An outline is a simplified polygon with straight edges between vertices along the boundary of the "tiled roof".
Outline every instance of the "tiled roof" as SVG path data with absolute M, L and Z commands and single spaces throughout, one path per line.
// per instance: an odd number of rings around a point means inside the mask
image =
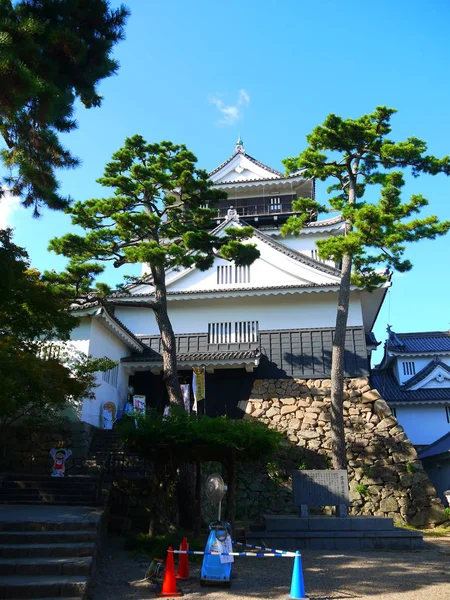
M 246 360 L 258 358 L 260 354 L 259 349 L 254 349 L 252 350 L 224 351 L 208 352 L 194 352 L 177 354 L 177 359 L 180 363 L 187 362 L 198 361 L 203 362 L 219 360 Z M 150 348 L 140 355 L 133 355 L 128 357 L 122 358 L 122 362 L 162 362 L 162 356 Z
M 216 293 L 232 293 L 244 291 L 256 291 L 254 292 L 273 290 L 296 289 L 303 289 L 329 287 L 335 287 L 339 286 L 339 282 L 334 283 L 322 283 L 300 284 L 290 284 L 273 286 L 245 287 L 236 287 L 220 289 L 218 288 L 210 289 L 170 291 L 166 291 L 168 296 L 179 295 L 190 295 Z M 109 298 L 130 298 L 153 297 L 153 293 L 149 293 L 129 294 L 120 292 L 112 294 Z
M 413 353 L 432 352 L 450 352 L 450 331 L 437 331 L 427 332 L 405 333 L 395 333 L 391 331 L 388 340 L 388 350 L 395 352 Z
M 216 361 L 258 361 L 257 374 L 258 378 L 272 378 L 276 379 L 290 377 L 321 379 L 330 377 L 333 331 L 332 327 L 313 329 L 259 331 L 259 342 L 220 344 L 208 344 L 208 333 L 188 333 L 175 335 L 177 357 L 180 363 L 197 362 L 201 364 Z M 346 332 L 345 353 L 345 377 L 362 377 L 368 375 L 368 366 L 367 353 L 364 341 L 364 329 L 360 327 L 349 327 Z M 156 335 L 140 336 L 140 341 L 149 348 L 141 354 L 135 354 L 122 360 L 129 363 L 136 362 L 161 363 L 161 337 Z
M 300 262 L 316 269 L 341 278 L 341 272 L 337 269 L 314 259 L 308 257 L 300 252 L 294 250 L 277 241 L 272 237 L 261 232 L 255 229 L 254 234 L 255 237 L 263 241 L 281 253 Z
M 81 303 L 73 303 L 70 309 L 75 312 L 78 310 L 82 310 L 96 307 L 101 308 L 104 313 L 119 327 L 126 333 L 127 333 L 142 349 L 143 345 L 140 339 L 136 337 L 134 333 L 119 319 L 114 315 L 108 307 L 106 302 L 101 299 L 97 299 L 89 302 Z
M 438 366 L 450 374 L 450 367 L 435 357 L 436 358 L 431 361 L 422 369 L 406 382 L 404 386 L 405 388 L 409 389 L 418 383 L 430 374 Z
M 341 215 L 337 215 L 337 216 L 327 219 L 320 220 L 308 222 L 305 226 L 305 228 L 319 227 L 332 225 L 335 224 L 341 223 L 345 222 Z
M 296 173 L 296 174 L 278 177 L 276 178 L 256 178 L 250 179 L 244 178 L 238 179 L 234 179 L 230 181 L 222 181 L 224 182 L 219 181 L 214 183 L 217 187 L 221 187 L 229 185 L 233 185 L 239 183 L 263 183 L 268 181 L 272 182 L 272 181 L 277 183 L 279 182 L 301 177 L 301 173 Z M 267 166 L 263 168 L 268 168 Z
M 422 460 L 422 459 L 450 452 L 450 432 L 449 432 L 431 444 L 421 452 L 419 454 L 418 458 Z
M 372 332 L 368 332 L 370 333 L 366 333 L 365 337 L 367 346 L 373 346 L 373 345 L 377 346 L 381 344 L 376 338 L 374 333 Z
M 274 169 L 258 161 L 243 151 L 233 153 L 230 157 L 209 173 L 209 177 L 216 173 L 232 161 L 237 154 L 240 154 L 249 160 L 254 164 L 274 174 L 281 178 L 285 176 L 281 172 Z
M 394 401 L 408 401 L 415 402 L 417 401 L 448 400 L 450 405 L 450 388 L 438 388 L 413 390 L 409 390 L 404 386 L 400 385 L 394 375 L 392 369 L 373 369 L 370 376 L 373 387 L 377 389 L 380 394 L 387 402 Z

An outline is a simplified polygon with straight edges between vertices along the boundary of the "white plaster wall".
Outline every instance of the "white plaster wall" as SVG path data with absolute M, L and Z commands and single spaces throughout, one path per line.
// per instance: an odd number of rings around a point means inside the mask
M 330 233 L 309 233 L 311 234 L 289 235 L 284 238 L 280 236 L 275 237 L 275 239 L 284 245 L 297 251 L 304 251 L 308 252 L 313 249 L 316 250 L 318 249 L 316 243 L 319 240 L 324 240 L 330 237 Z M 311 256 L 310 254 L 307 255 Z
M 414 375 L 404 375 L 402 362 L 414 362 L 415 366 L 415 372 L 416 374 L 430 363 L 433 357 L 429 356 L 427 357 L 401 357 L 397 358 L 396 363 L 394 368 L 394 372 L 400 384 L 407 382 Z M 439 358 L 442 362 L 450 366 L 450 356 L 443 356 Z M 433 387 L 440 387 L 435 380 Z
M 266 260 L 259 258 L 250 267 L 250 282 L 234 283 L 235 277 L 235 264 L 222 259 L 217 259 L 212 267 L 206 271 L 202 272 L 195 268 L 189 273 L 173 283 L 167 285 L 170 291 L 224 289 L 232 287 L 257 287 L 265 285 L 279 285 L 304 284 L 308 282 L 307 278 L 302 279 L 293 275 L 285 270 L 282 263 L 277 267 Z M 233 274 L 233 284 L 225 284 L 217 283 L 217 266 L 232 266 Z
M 80 320 L 79 325 L 71 332 L 70 341 L 71 345 L 78 351 L 82 352 L 86 355 L 90 354 L 89 353 L 89 348 L 91 332 L 91 317 L 85 317 Z
M 169 314 L 175 333 L 186 333 L 207 332 L 209 323 L 227 321 L 258 320 L 260 330 L 286 329 L 320 327 L 335 327 L 337 293 L 311 293 L 297 295 L 285 295 L 203 300 L 195 299 L 183 301 L 172 301 L 168 303 Z M 152 309 L 127 307 L 117 307 L 115 315 L 135 334 L 159 334 Z M 356 295 L 350 301 L 348 326 L 362 326 L 362 317 L 360 303 Z
M 108 401 L 113 401 L 118 409 L 122 409 L 126 401 L 128 378 L 124 371 L 123 367 L 119 364 L 117 387 L 103 381 L 101 372 L 97 373 L 96 382 L 100 385 L 95 390 L 95 400 L 84 399 L 81 419 L 97 427 L 102 427 L 101 410 L 104 403 Z M 103 326 L 99 320 L 93 319 L 91 325 L 90 355 L 95 358 L 101 358 L 106 357 L 117 362 L 121 358 L 130 354 L 130 349 L 122 342 L 113 335 L 107 328 Z
M 445 406 L 441 405 L 433 405 L 425 406 L 421 405 L 419 406 L 401 406 L 396 408 L 397 419 L 404 429 L 406 434 L 413 444 L 418 445 L 423 445 L 432 443 L 450 431 L 450 425 L 447 421 Z

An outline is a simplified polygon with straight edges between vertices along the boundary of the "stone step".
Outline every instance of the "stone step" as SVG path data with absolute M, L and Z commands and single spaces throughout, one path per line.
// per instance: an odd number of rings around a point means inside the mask
M 75 543 L 95 542 L 97 537 L 97 532 L 94 530 L 81 530 L 77 531 L 0 531 L 0 544 L 25 544 L 29 545 L 38 544 L 68 543 L 77 542 Z
M 60 482 L 61 484 L 69 480 L 73 482 L 84 483 L 92 483 L 97 479 L 89 476 L 79 475 L 73 476 L 67 475 L 63 477 L 52 477 L 50 473 L 45 474 L 33 473 L 3 473 L 3 482 L 10 481 L 51 481 L 56 483 Z
M 0 488 L 0 491 L 13 490 L 25 490 L 34 489 L 38 490 L 42 489 L 57 490 L 63 489 L 65 490 L 69 489 L 74 492 L 79 491 L 90 491 L 96 487 L 97 483 L 95 480 L 88 482 L 82 482 L 74 481 L 69 478 L 62 478 L 64 481 L 57 481 L 57 477 L 47 481 L 39 480 L 29 480 L 25 481 L 19 480 L 8 480 L 3 482 Z
M 6 521 L 0 522 L 0 532 L 64 532 L 64 533 L 76 531 L 96 530 L 98 526 L 98 521 L 95 519 L 86 519 L 88 518 L 78 521 L 71 521 L 67 520 L 66 522 L 60 521 Z
M 92 557 L 35 557 L 31 558 L 20 558 L 0 559 L 0 575 L 42 576 L 59 575 L 71 576 L 76 575 L 89 575 L 92 569 L 93 561 Z
M 0 598 L 16 599 L 43 598 L 53 597 L 58 598 L 62 597 L 67 598 L 72 597 L 83 598 L 86 596 L 88 588 L 88 577 L 78 575 L 68 576 L 34 576 L 26 577 L 15 575 L 13 576 L 0 576 Z
M 95 505 L 95 496 L 92 494 L 86 495 L 64 494 L 56 494 L 40 492 L 35 494 L 0 494 L 0 503 L 16 504 L 53 503 L 51 504 L 90 506 Z
M 95 555 L 97 551 L 97 546 L 93 543 L 80 542 L 72 543 L 59 543 L 35 544 L 31 545 L 25 544 L 0 544 L 0 559 L 7 558 L 12 558 L 57 557 L 90 557 Z

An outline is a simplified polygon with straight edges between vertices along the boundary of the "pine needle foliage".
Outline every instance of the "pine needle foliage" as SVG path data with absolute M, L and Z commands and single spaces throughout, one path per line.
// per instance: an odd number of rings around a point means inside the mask
M 144 416 L 137 416 L 137 428 L 132 418 L 121 424 L 121 435 L 128 450 L 135 452 L 143 457 L 152 457 L 159 448 L 168 448 L 168 456 L 181 459 L 194 455 L 196 451 L 201 451 L 203 456 L 207 455 L 207 448 L 212 449 L 216 455 L 234 450 L 241 461 L 254 460 L 270 455 L 276 450 L 279 443 L 283 438 L 281 433 L 256 420 L 230 419 L 223 417 L 217 417 L 213 418 L 205 416 L 197 417 L 189 414 L 182 408 L 176 406 L 171 408 L 170 415 L 164 416 L 154 411 L 150 411 Z
M 0 159 L 8 170 L 4 182 L 13 195 L 20 196 L 24 205 L 33 207 L 35 216 L 39 216 L 42 205 L 59 211 L 68 206 L 70 200 L 59 193 L 55 170 L 77 167 L 79 161 L 61 143 L 58 135 L 73 131 L 78 125 L 74 117 L 74 106 L 77 99 L 87 108 L 101 106 L 102 98 L 97 89 L 99 81 L 118 72 L 118 62 L 112 58 L 112 51 L 116 43 L 124 37 L 124 27 L 129 11 L 123 5 L 113 9 L 107 0 L 23 0 L 16 2 L 1 0 L 0 7 L 0 133 L 7 147 L 0 152 Z

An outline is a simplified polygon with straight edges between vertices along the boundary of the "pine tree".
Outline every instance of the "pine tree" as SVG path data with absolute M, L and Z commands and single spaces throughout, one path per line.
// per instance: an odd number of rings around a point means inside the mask
M 386 268 L 404 272 L 412 268 L 411 262 L 404 258 L 407 243 L 444 235 L 450 228 L 450 222 L 440 222 L 437 216 L 414 218 L 429 202 L 421 194 L 414 194 L 406 201 L 402 201 L 401 194 L 404 183 L 403 169 L 411 169 L 414 178 L 423 173 L 432 174 L 450 174 L 450 157 L 440 159 L 428 154 L 425 142 L 415 137 L 411 137 L 402 142 L 394 142 L 388 137 L 391 131 L 391 117 L 396 111 L 380 105 L 374 112 L 355 119 L 344 119 L 332 114 L 307 137 L 308 147 L 297 157 L 285 159 L 284 163 L 289 173 L 302 169 L 305 177 L 313 177 L 322 181 L 335 180 L 327 190 L 329 208 L 308 198 L 295 201 L 293 208 L 303 214 L 289 219 L 282 230 L 283 235 L 299 233 L 311 210 L 320 211 L 329 209 L 341 212 L 345 222 L 345 234 L 317 242 L 320 258 L 333 260 L 341 265 L 341 278 L 332 353 L 331 427 L 333 465 L 335 469 L 346 469 L 346 457 L 343 412 L 344 366 L 345 339 L 351 284 L 371 291 L 386 280 Z M 380 190 L 377 203 L 364 200 L 369 186 L 375 186 Z
M 0 155 L 7 172 L 4 182 L 13 195 L 20 196 L 25 207 L 33 206 L 35 216 L 39 215 L 40 207 L 44 205 L 59 211 L 68 206 L 69 200 L 59 193 L 55 170 L 59 168 L 74 168 L 79 161 L 61 144 L 58 134 L 72 131 L 78 126 L 73 117 L 75 100 L 79 99 L 86 108 L 100 106 L 102 98 L 97 90 L 98 82 L 116 72 L 119 64 L 111 56 L 115 44 L 123 37 L 128 11 L 123 5 L 113 10 L 107 0 L 22 0 L 14 3 L 10 0 L 1 0 L 0 8 L 0 133 L 6 145 Z
M 81 226 L 87 231 L 86 235 L 70 234 L 51 240 L 49 248 L 72 259 L 72 265 L 80 265 L 92 260 L 112 262 L 116 268 L 125 264 L 142 263 L 149 265 L 151 275 L 146 281 L 154 288 L 154 296 L 147 305 L 153 310 L 161 335 L 164 378 L 170 402 L 183 405 L 177 371 L 175 338 L 167 309 L 166 271 L 171 268 L 196 266 L 202 270 L 208 269 L 213 263 L 215 256 L 220 256 L 239 265 L 248 265 L 260 255 L 254 245 L 241 242 L 252 236 L 253 228 L 227 228 L 225 236 L 219 237 L 210 232 L 215 212 L 204 205 L 213 206 L 216 201 L 227 196 L 222 192 L 212 189 L 206 172 L 197 168 L 195 156 L 183 145 L 176 145 L 170 142 L 148 143 L 139 134 L 125 140 L 125 144 L 105 167 L 104 176 L 97 181 L 105 187 L 114 189 L 114 194 L 108 198 L 97 198 L 75 203 L 71 210 L 73 224 Z

